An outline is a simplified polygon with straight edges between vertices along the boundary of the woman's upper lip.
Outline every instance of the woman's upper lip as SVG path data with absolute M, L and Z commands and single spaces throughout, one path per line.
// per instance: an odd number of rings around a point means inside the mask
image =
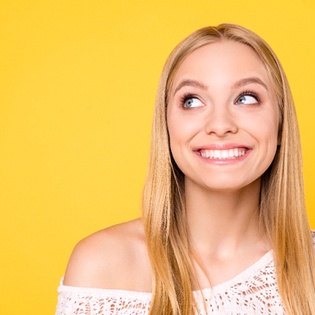
M 197 146 L 193 149 L 194 151 L 207 150 L 226 150 L 231 149 L 242 148 L 248 150 L 252 148 L 250 146 L 239 143 L 211 143 L 213 144 L 202 145 L 197 147 Z

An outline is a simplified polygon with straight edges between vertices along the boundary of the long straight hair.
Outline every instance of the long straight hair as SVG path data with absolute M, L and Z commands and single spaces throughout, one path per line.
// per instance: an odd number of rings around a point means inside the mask
M 257 35 L 243 27 L 232 24 L 222 24 L 216 27 L 206 27 L 196 31 L 178 44 L 167 60 L 160 79 L 157 95 L 154 115 L 149 166 L 143 196 L 143 219 L 152 271 L 152 301 L 150 315 L 191 315 L 194 311 L 194 300 L 192 290 L 192 283 L 195 279 L 190 252 L 184 198 L 184 176 L 173 159 L 170 150 L 166 113 L 169 92 L 177 70 L 186 57 L 200 47 L 224 40 L 239 42 L 252 48 L 264 63 L 276 94 L 280 114 L 279 129 L 279 145 L 274 160 L 261 179 L 260 206 L 260 221 L 272 243 L 278 286 L 287 315 L 315 315 L 315 257 L 305 208 L 300 139 L 294 104 L 286 77 L 278 59 L 268 44 Z

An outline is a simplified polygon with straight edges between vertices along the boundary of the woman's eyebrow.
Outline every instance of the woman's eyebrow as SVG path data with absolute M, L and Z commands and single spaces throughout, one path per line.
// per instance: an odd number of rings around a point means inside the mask
M 239 88 L 246 85 L 254 83 L 258 84 L 262 86 L 268 91 L 268 88 L 266 84 L 258 77 L 247 77 L 249 78 L 244 78 L 240 80 L 239 80 L 233 84 L 232 88 L 235 89 Z
M 239 80 L 233 84 L 232 88 L 235 89 L 239 88 L 246 85 L 254 83 L 258 84 L 262 86 L 268 91 L 268 88 L 266 84 L 258 77 L 247 77 L 249 78 L 244 78 Z M 195 80 L 188 79 L 186 80 L 181 81 L 175 90 L 173 94 L 174 96 L 182 87 L 186 86 L 195 87 L 199 88 L 203 90 L 207 90 L 208 88 L 209 87 L 199 81 Z
M 200 82 L 196 80 L 187 79 L 179 83 L 179 84 L 175 90 L 173 94 L 174 96 L 177 92 L 177 91 L 181 89 L 182 87 L 187 86 L 195 87 L 199 88 L 203 90 L 207 90 L 208 88 L 207 86 Z

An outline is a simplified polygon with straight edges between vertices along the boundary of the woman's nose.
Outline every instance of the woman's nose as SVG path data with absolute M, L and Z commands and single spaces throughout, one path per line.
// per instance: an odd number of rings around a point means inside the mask
M 223 137 L 229 134 L 233 134 L 237 132 L 238 128 L 235 116 L 232 112 L 231 108 L 227 105 L 220 105 L 218 106 L 214 106 L 207 114 L 205 125 L 205 132 L 208 134 L 213 134 L 219 137 Z

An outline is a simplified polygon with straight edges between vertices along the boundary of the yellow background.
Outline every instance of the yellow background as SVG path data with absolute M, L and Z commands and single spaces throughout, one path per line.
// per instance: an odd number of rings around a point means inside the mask
M 227 22 L 238 23 L 255 31 L 268 41 L 281 60 L 291 83 L 300 122 L 303 147 L 308 214 L 315 229 L 315 196 L 312 181 L 315 177 L 314 156 L 315 106 L 314 102 L 315 46 L 315 0 L 234 1 L 230 0 L 182 1 L 137 1 L 133 0 L 119 1 L 72 1 L 0 0 L 0 188 L 1 232 L 0 266 L 1 314 L 24 314 L 41 315 L 54 313 L 59 279 L 63 274 L 70 252 L 78 240 L 95 231 L 116 223 L 139 216 L 141 193 L 147 162 L 153 105 L 160 71 L 167 56 L 176 43 L 197 28 Z

